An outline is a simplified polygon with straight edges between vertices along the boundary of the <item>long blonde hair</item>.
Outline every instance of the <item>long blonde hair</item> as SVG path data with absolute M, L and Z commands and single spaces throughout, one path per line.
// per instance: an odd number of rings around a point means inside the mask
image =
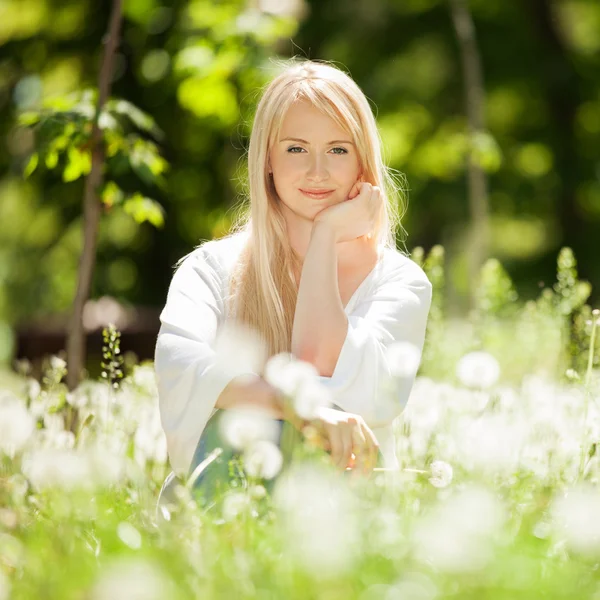
M 280 71 L 264 89 L 255 113 L 248 150 L 248 176 L 249 208 L 242 211 L 232 227 L 230 236 L 243 231 L 250 235 L 231 276 L 230 294 L 227 300 L 230 314 L 234 320 L 255 330 L 265 342 L 269 356 L 282 352 L 290 352 L 292 329 L 298 290 L 294 274 L 301 272 L 302 260 L 289 245 L 286 226 L 272 178 L 268 175 L 268 156 L 271 146 L 278 138 L 286 112 L 295 101 L 305 99 L 330 117 L 352 137 L 357 149 L 363 180 L 380 187 L 383 199 L 381 212 L 373 233 L 378 246 L 396 247 L 396 232 L 405 208 L 402 175 L 398 184 L 392 170 L 383 163 L 381 140 L 374 115 L 364 94 L 350 76 L 329 63 L 292 59 L 279 62 Z

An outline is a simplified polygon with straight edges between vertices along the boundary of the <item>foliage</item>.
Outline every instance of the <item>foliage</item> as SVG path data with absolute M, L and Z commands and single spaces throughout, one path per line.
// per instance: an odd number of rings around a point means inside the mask
M 125 212 L 133 216 L 137 223 L 148 221 L 158 228 L 164 226 L 164 211 L 157 202 L 135 191 L 126 195 L 113 180 L 134 173 L 143 185 L 165 187 L 164 175 L 167 169 L 167 162 L 161 157 L 157 146 L 152 140 L 143 138 L 139 133 L 150 134 L 159 139 L 164 136 L 152 118 L 126 100 L 110 99 L 99 116 L 98 122 L 103 134 L 102 141 L 106 158 L 106 180 L 101 198 L 107 210 L 122 204 Z M 29 177 L 42 165 L 51 170 L 55 169 L 61 172 L 63 181 L 67 183 L 88 175 L 91 169 L 91 154 L 90 145 L 97 93 L 94 89 L 46 101 L 43 110 L 25 112 L 19 116 L 20 124 L 34 129 L 36 136 L 36 150 L 30 157 L 24 169 L 24 176 Z

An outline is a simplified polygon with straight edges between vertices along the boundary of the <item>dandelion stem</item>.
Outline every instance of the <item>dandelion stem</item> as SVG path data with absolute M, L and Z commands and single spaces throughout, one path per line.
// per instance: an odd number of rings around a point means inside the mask
M 583 438 L 581 452 L 579 472 L 579 478 L 583 477 L 585 473 L 585 460 L 587 453 L 588 436 L 586 428 L 589 410 L 591 377 L 595 351 L 595 339 L 596 329 L 598 322 L 598 315 L 600 313 L 597 309 L 592 312 L 593 317 L 592 322 L 592 327 L 590 339 L 590 344 L 588 356 L 588 361 L 584 385 L 585 393 L 585 410 L 583 422 Z

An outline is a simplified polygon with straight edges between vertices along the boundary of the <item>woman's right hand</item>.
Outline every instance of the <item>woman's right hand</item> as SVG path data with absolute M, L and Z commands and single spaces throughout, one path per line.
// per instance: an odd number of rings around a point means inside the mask
M 376 464 L 379 451 L 379 444 L 375 436 L 360 415 L 323 407 L 318 410 L 318 417 L 310 421 L 310 425 L 316 430 L 319 439 L 311 441 L 331 453 L 331 459 L 334 465 L 342 470 L 350 466 L 366 475 L 371 473 Z

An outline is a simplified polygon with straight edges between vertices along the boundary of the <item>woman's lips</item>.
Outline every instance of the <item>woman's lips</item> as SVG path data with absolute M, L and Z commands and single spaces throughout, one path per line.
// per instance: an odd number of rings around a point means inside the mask
M 316 199 L 322 199 L 326 198 L 331 195 L 334 191 L 334 190 L 325 191 L 323 192 L 317 192 L 306 190 L 300 189 L 301 192 L 308 197 Z

